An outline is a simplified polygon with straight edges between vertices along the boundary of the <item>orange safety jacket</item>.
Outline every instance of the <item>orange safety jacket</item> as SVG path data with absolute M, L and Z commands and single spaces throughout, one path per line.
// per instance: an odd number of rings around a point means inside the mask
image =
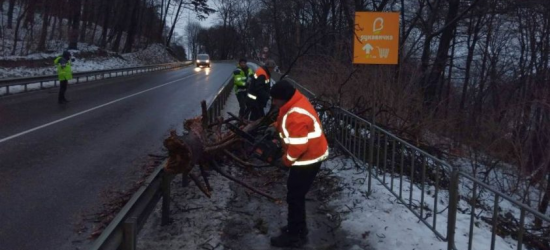
M 283 163 L 287 166 L 300 166 L 313 164 L 327 159 L 329 154 L 328 145 L 326 138 L 323 132 L 320 120 L 315 110 L 307 98 L 297 90 L 296 90 L 292 98 L 280 108 L 277 120 L 277 128 L 282 139 L 284 152 L 282 157 Z

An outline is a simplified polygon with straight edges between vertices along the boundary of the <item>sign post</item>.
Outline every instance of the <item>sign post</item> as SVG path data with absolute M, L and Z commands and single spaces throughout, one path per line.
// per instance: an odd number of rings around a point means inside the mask
M 395 12 L 356 12 L 355 17 L 354 52 L 353 64 L 398 64 L 399 30 L 399 13 Z

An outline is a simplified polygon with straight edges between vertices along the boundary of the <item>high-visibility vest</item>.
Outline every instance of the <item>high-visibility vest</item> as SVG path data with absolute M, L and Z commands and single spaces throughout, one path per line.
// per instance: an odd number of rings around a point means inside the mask
M 233 76 L 234 84 L 234 91 L 237 92 L 246 91 L 246 81 L 248 77 L 252 77 L 254 73 L 250 68 L 247 68 L 247 69 L 246 73 L 243 68 L 237 67 L 237 69 L 235 69 L 239 71 L 239 74 Z
M 313 164 L 327 159 L 329 154 L 328 143 L 322 129 L 321 123 L 317 113 L 307 98 L 297 90 L 292 98 L 279 109 L 279 114 L 277 120 L 277 128 L 282 139 L 285 152 L 282 157 L 285 165 L 290 166 L 300 166 Z
M 270 79 L 269 74 L 265 71 L 263 67 L 258 67 L 255 73 L 254 74 L 254 80 L 257 80 L 261 75 L 265 76 L 265 84 L 270 84 Z M 255 100 L 258 98 L 256 93 L 252 92 L 254 91 L 253 87 L 254 88 L 259 86 L 250 86 L 252 87 L 252 91 L 248 91 L 247 96 L 251 99 Z
M 67 60 L 65 64 L 66 65 L 61 65 L 61 63 L 62 57 L 60 56 L 54 60 L 54 64 L 55 64 L 57 68 L 58 78 L 61 81 L 65 80 L 69 80 L 73 79 L 72 72 L 71 64 L 70 60 Z

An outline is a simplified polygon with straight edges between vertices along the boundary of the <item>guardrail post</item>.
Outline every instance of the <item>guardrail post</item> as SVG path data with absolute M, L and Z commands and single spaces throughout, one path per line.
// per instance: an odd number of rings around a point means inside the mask
M 130 217 L 125 220 L 123 227 L 123 240 L 121 245 L 121 249 L 124 250 L 135 250 L 136 248 L 137 225 L 138 219 L 137 221 L 137 217 Z
M 458 192 L 459 180 L 459 171 L 456 169 L 454 167 L 450 177 L 449 195 L 449 199 L 447 231 L 447 237 L 448 245 L 446 249 L 451 250 L 455 249 L 455 235 L 456 221 L 458 206 L 459 196 Z
M 170 183 L 171 181 L 169 176 L 165 171 L 163 174 L 161 187 L 162 189 L 162 212 L 161 225 L 168 225 L 170 222 Z
M 372 109 L 371 120 L 370 133 L 369 154 L 369 164 L 368 191 L 369 196 L 371 193 L 372 183 L 373 165 L 374 161 L 373 156 L 374 150 L 375 130 L 375 112 L 374 105 Z

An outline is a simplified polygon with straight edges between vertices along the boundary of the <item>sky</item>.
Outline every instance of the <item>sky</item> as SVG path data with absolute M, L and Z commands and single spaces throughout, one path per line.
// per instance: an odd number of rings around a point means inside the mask
M 176 25 L 175 31 L 178 35 L 179 36 L 183 36 L 185 40 L 185 36 L 186 34 L 185 32 L 185 28 L 188 22 L 191 21 L 195 21 L 200 23 L 204 28 L 210 27 L 214 25 L 218 18 L 217 14 L 215 13 L 211 14 L 206 20 L 200 21 L 199 21 L 194 12 L 187 10 L 186 9 L 183 15 L 183 16 L 180 20 Z M 210 0 L 208 1 L 209 7 L 215 9 L 214 1 Z M 171 23 L 173 19 L 173 16 L 169 16 L 170 22 Z

